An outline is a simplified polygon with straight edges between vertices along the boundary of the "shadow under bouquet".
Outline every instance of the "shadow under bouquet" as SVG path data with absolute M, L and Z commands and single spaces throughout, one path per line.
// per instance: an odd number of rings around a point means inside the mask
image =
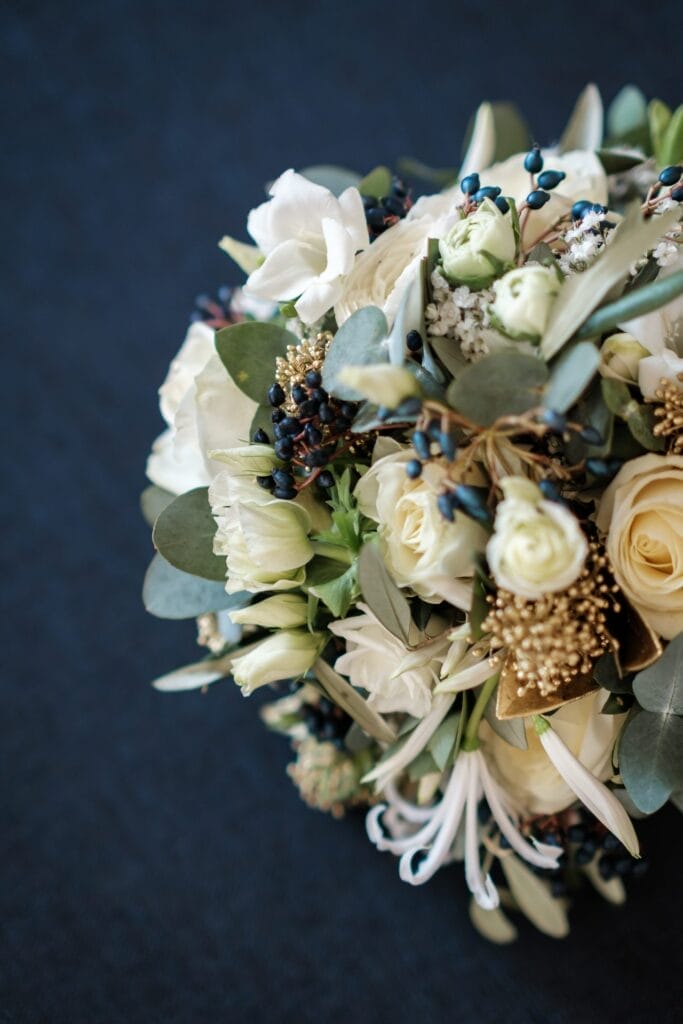
M 552 937 L 567 933 L 570 893 L 586 880 L 615 904 L 645 867 L 634 821 L 683 796 L 683 115 L 627 86 L 604 115 L 599 92 L 590 85 L 581 96 L 558 145 L 541 150 L 512 106 L 485 103 L 478 109 L 461 169 L 439 172 L 405 160 L 401 179 L 382 166 L 364 176 L 333 166 L 283 172 L 246 222 L 253 244 L 226 237 L 219 244 L 247 275 L 245 286 L 199 299 L 192 323 L 159 394 L 167 428 L 152 446 L 142 503 L 157 551 L 145 578 L 143 599 L 150 613 L 169 619 L 196 618 L 205 658 L 156 680 L 158 690 L 201 689 L 229 677 L 247 694 L 270 685 L 274 699 L 260 707 L 266 725 L 290 737 L 295 756 L 288 771 L 307 804 L 340 816 L 348 806 L 365 806 L 367 835 L 377 848 L 397 856 L 400 879 L 419 886 L 451 862 L 463 862 L 473 923 L 494 942 L 514 939 L 516 910 Z M 420 176 L 443 189 L 416 199 L 405 181 Z

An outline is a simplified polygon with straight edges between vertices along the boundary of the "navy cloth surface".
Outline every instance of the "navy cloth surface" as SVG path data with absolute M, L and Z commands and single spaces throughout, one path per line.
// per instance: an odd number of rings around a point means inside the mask
M 137 505 L 148 444 L 161 428 L 155 393 L 180 342 L 193 296 L 236 277 L 215 243 L 226 232 L 243 238 L 246 212 L 263 198 L 262 184 L 289 166 L 338 161 L 362 170 L 407 154 L 438 166 L 456 163 L 467 120 L 480 98 L 517 100 L 544 142 L 559 130 L 585 80 L 595 78 L 609 99 L 626 79 L 672 103 L 680 100 L 680 6 L 672 3 L 515 4 L 294 2 L 5 3 L 2 7 L 2 337 L 2 590 L 0 1020 L 5 1024 L 199 1024 L 205 1022 L 527 1022 L 556 1023 L 674 1021 L 679 1001 L 680 818 L 670 809 L 640 829 L 652 867 L 621 910 L 587 897 L 578 899 L 570 939 L 556 944 L 522 923 L 520 943 L 501 949 L 488 945 L 468 925 L 465 882 L 458 866 L 417 890 L 400 883 L 395 860 L 371 848 L 358 815 L 340 823 L 305 808 L 285 775 L 288 744 L 263 730 L 256 707 L 229 684 L 203 695 L 162 695 L 149 688 L 150 678 L 197 657 L 192 623 L 171 624 L 147 617 L 138 598 L 142 574 L 153 549 Z

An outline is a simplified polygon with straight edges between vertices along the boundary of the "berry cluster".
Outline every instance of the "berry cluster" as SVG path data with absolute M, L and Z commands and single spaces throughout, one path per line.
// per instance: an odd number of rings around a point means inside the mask
M 194 306 L 190 316 L 190 322 L 196 322 L 201 321 L 216 329 L 220 329 L 233 323 L 234 318 L 231 312 L 232 290 L 227 286 L 223 286 L 218 289 L 217 295 L 213 297 L 207 294 L 198 295 L 195 299 Z
M 341 708 L 326 697 L 321 696 L 316 704 L 304 704 L 302 710 L 303 721 L 310 735 L 320 742 L 330 742 L 340 749 L 344 749 L 344 739 L 352 723 L 351 719 Z
M 491 199 L 503 214 L 507 213 L 509 209 L 509 204 L 504 196 L 501 195 L 502 189 L 498 186 L 481 186 L 479 175 L 475 172 L 463 178 L 460 184 L 461 190 L 466 198 L 466 211 L 469 212 L 469 209 L 475 207 L 485 199 Z
M 299 489 L 315 478 L 320 487 L 328 490 L 334 483 L 334 476 L 326 467 L 340 452 L 340 441 L 343 447 L 358 407 L 356 403 L 339 401 L 328 394 L 322 386 L 320 371 L 314 369 L 306 372 L 303 383 L 294 384 L 288 396 L 280 382 L 273 383 L 268 392 L 268 400 L 273 408 L 272 415 L 275 455 L 286 465 L 275 469 L 269 475 L 256 477 L 259 485 L 272 492 L 276 498 L 289 499 L 295 498 Z M 254 442 L 271 443 L 266 430 L 258 429 L 254 435 Z M 283 408 L 287 402 L 292 412 Z
M 658 179 L 658 185 L 670 188 L 670 198 L 677 202 L 683 202 L 683 183 L 680 182 L 683 177 L 683 166 L 679 165 L 672 165 L 663 169 L 660 173 Z
M 381 198 L 373 196 L 363 196 L 364 209 L 371 242 L 391 226 L 405 217 L 412 205 L 412 201 L 409 190 L 400 178 L 393 177 L 389 195 Z

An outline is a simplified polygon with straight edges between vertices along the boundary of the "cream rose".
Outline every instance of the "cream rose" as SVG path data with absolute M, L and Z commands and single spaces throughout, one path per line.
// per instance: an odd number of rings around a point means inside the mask
M 528 479 L 517 477 L 508 477 L 501 480 L 504 498 L 497 507 L 493 534 L 487 545 L 486 552 L 491 572 L 498 586 L 530 600 L 537 600 L 545 593 L 562 591 L 572 584 L 582 570 L 588 549 L 587 540 L 573 514 L 559 503 L 544 500 L 541 491 Z
M 623 332 L 614 334 L 607 338 L 602 345 L 600 351 L 601 362 L 599 368 L 599 372 L 603 377 L 615 379 L 631 384 L 638 380 L 639 374 L 639 363 L 650 354 L 632 335 Z
M 378 531 L 384 559 L 390 573 L 399 586 L 412 588 L 424 600 L 435 603 L 446 599 L 457 607 L 468 609 L 471 602 L 472 555 L 483 550 L 486 542 L 486 532 L 470 518 L 457 512 L 453 523 L 448 522 L 438 511 L 436 500 L 445 476 L 445 469 L 435 463 L 428 464 L 420 478 L 414 481 L 406 476 L 405 463 L 414 456 L 412 452 L 384 442 L 376 447 L 376 461 L 356 486 L 355 492 L 361 511 L 378 523 Z
M 569 807 L 576 799 L 574 791 L 569 787 L 548 757 L 532 725 L 527 723 L 526 731 L 528 750 L 521 750 L 512 746 L 501 738 L 483 720 L 479 734 L 484 753 L 495 776 L 507 793 L 517 801 L 525 814 L 552 814 Z M 569 749 L 590 772 L 603 782 L 612 776 L 612 751 L 623 722 L 624 715 L 602 715 L 600 711 L 606 696 L 605 691 L 597 691 L 563 706 L 552 715 L 552 727 Z
M 494 302 L 489 306 L 492 323 L 511 339 L 535 343 L 539 341 L 545 330 L 552 306 L 561 288 L 561 283 L 555 271 L 551 268 L 531 264 L 510 271 L 494 283 Z
M 683 456 L 648 454 L 625 464 L 605 492 L 601 500 L 596 521 L 601 532 L 606 535 L 607 551 L 616 580 L 631 602 L 654 629 L 665 639 L 671 639 L 683 630 Z
M 485 199 L 474 213 L 457 221 L 439 244 L 444 276 L 453 284 L 466 286 L 473 290 L 487 287 L 505 270 L 512 266 L 515 257 L 516 243 L 510 214 L 503 214 L 490 199 Z

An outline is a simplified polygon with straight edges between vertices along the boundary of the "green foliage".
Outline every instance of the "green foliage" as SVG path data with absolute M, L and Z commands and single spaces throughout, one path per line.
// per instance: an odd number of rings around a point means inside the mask
M 155 485 L 149 485 L 142 492 L 140 496 L 140 504 L 143 517 L 150 527 L 152 528 L 158 516 L 165 507 L 173 501 L 175 496 L 171 493 Z
M 529 149 L 532 140 L 530 131 L 524 119 L 515 105 L 508 102 L 492 102 L 491 106 L 493 114 L 494 132 L 494 143 L 493 162 L 502 161 L 515 154 L 522 153 Z
M 323 385 L 327 391 L 345 400 L 358 400 L 361 396 L 352 388 L 338 381 L 338 374 L 343 367 L 351 365 L 356 366 L 380 363 L 388 361 L 388 350 L 385 344 L 388 332 L 387 321 L 382 311 L 375 306 L 367 306 L 356 311 L 340 327 L 327 351 L 323 372 Z
M 391 171 L 386 166 L 377 166 L 364 177 L 358 184 L 358 189 L 363 196 L 369 196 L 380 198 L 388 195 L 391 189 L 392 177 Z
M 397 162 L 397 168 L 400 174 L 427 182 L 436 188 L 441 189 L 453 184 L 457 181 L 458 171 L 457 167 L 441 168 L 434 168 L 416 159 L 409 157 L 401 157 Z
M 435 731 L 427 744 L 427 748 L 439 771 L 444 771 L 458 744 L 463 725 L 463 715 L 456 713 L 446 717 Z
M 468 419 L 484 427 L 489 426 L 498 418 L 505 415 L 517 415 L 541 404 L 543 400 L 543 391 L 548 378 L 548 370 L 542 360 L 522 352 L 507 349 L 492 354 L 466 367 L 448 388 L 447 398 L 450 405 Z
M 274 380 L 276 357 L 285 355 L 288 346 L 298 344 L 297 338 L 285 329 L 273 323 L 249 321 L 229 326 L 217 332 L 215 343 L 218 354 L 235 384 L 249 397 L 260 404 L 264 404 L 268 389 Z
M 638 402 L 633 398 L 627 385 L 622 382 L 609 378 L 605 378 L 600 381 L 603 399 L 609 411 L 625 422 L 631 435 L 640 446 L 650 451 L 663 451 L 665 446 L 663 439 L 654 435 L 653 428 L 655 421 L 654 413 L 651 407 Z
M 213 554 L 213 541 L 216 527 L 208 500 L 208 489 L 202 486 L 174 499 L 159 515 L 153 528 L 153 543 L 167 562 L 181 571 L 210 580 L 224 581 L 226 573 L 225 559 Z
M 496 691 L 494 691 L 485 708 L 484 717 L 494 732 L 510 745 L 523 750 L 528 749 L 524 718 L 520 718 L 501 720 L 496 716 Z
M 649 152 L 651 143 L 650 136 L 647 101 L 641 90 L 632 85 L 625 85 L 614 99 L 607 112 L 607 130 L 610 143 L 631 146 L 639 146 L 645 153 Z M 618 167 L 615 170 L 623 170 L 628 168 Z M 610 170 L 606 167 L 609 173 L 615 173 Z
M 382 625 L 408 646 L 411 640 L 411 616 L 410 607 L 406 598 L 390 577 L 376 543 L 368 541 L 361 550 L 358 562 L 358 578 L 363 598 Z
M 177 620 L 192 618 L 205 613 L 241 607 L 249 602 L 251 595 L 243 592 L 231 595 L 226 593 L 223 581 L 208 580 L 179 570 L 168 562 L 157 552 L 151 562 L 144 579 L 142 595 L 146 610 L 159 618 Z
M 550 366 L 550 378 L 546 385 L 542 403 L 548 408 L 564 413 L 570 409 L 585 391 L 596 373 L 600 362 L 600 356 L 596 347 L 588 342 L 580 342 L 565 349 Z
M 656 152 L 657 162 L 662 167 L 683 162 L 683 106 L 679 106 L 669 120 L 663 133 L 658 151 Z
M 667 304 L 683 293 L 683 271 L 678 271 L 668 276 L 660 278 L 628 291 L 618 299 L 602 307 L 587 320 L 577 333 L 576 337 L 580 339 L 599 336 L 627 321 L 644 315 Z
M 643 162 L 644 158 L 640 152 L 627 149 L 600 149 L 596 153 L 601 162 L 606 173 L 611 174 L 623 173 L 637 166 Z
M 307 585 L 309 592 L 322 601 L 331 612 L 336 619 L 345 617 L 351 606 L 357 601 L 360 594 L 357 576 L 357 568 L 355 563 L 345 569 L 341 563 L 336 562 L 337 574 L 333 577 L 317 583 L 307 574 Z
M 350 187 L 359 187 L 361 180 L 360 175 L 349 169 L 333 165 L 315 165 L 303 169 L 300 173 L 310 181 L 327 189 L 337 196 Z
M 652 146 L 656 161 L 659 166 L 663 166 L 661 158 L 663 150 L 664 139 L 672 116 L 670 108 L 662 101 L 658 99 L 653 99 L 648 106 L 648 123 Z

